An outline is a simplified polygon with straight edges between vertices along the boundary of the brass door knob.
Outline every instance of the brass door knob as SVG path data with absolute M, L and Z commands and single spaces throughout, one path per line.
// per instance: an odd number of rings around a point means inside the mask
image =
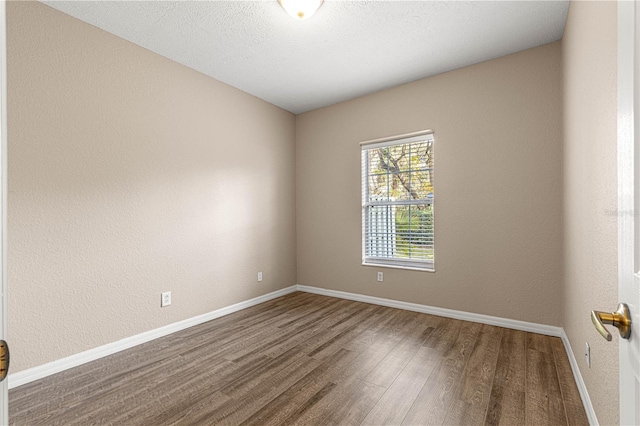
M 597 330 L 607 341 L 611 341 L 612 337 L 608 330 L 605 328 L 604 324 L 611 324 L 617 328 L 621 337 L 625 339 L 629 339 L 631 332 L 631 316 L 627 305 L 623 303 L 619 303 L 618 308 L 615 312 L 611 313 L 596 311 L 595 310 L 591 312 L 591 318 L 594 325 Z
M 0 382 L 6 378 L 8 374 L 10 359 L 9 347 L 6 341 L 0 339 Z

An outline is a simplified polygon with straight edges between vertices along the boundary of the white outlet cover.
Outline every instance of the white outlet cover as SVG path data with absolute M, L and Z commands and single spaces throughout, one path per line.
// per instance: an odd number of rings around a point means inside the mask
M 262 272 L 258 272 L 258 280 L 259 282 L 263 280 L 263 276 Z
M 168 292 L 163 292 L 161 295 L 161 307 L 171 306 L 171 293 L 170 291 Z
M 378 272 L 378 276 L 377 279 L 379 282 L 383 282 L 383 272 Z
M 585 360 L 589 368 L 591 367 L 590 356 L 590 347 L 588 343 L 585 343 Z

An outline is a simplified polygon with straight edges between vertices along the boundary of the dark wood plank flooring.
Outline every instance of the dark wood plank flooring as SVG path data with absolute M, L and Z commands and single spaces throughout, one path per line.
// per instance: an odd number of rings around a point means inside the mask
M 328 297 L 296 292 L 11 390 L 9 394 L 10 425 L 82 425 L 99 424 L 130 425 L 412 425 L 442 424 L 539 425 L 588 425 L 587 420 L 562 342 L 557 338 Z

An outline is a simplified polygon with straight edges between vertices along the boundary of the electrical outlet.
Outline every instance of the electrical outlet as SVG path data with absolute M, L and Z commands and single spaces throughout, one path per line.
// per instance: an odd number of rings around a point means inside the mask
M 170 291 L 168 292 L 163 292 L 161 295 L 161 307 L 171 306 L 171 293 Z
M 257 279 L 258 282 L 261 282 L 263 279 L 263 274 L 262 272 L 258 272 Z
M 382 282 L 383 282 L 383 272 L 378 272 L 377 275 L 377 281 Z
M 589 369 L 591 367 L 590 354 L 590 347 L 588 343 L 589 342 L 585 342 L 585 351 L 584 356 L 585 354 L 585 360 Z

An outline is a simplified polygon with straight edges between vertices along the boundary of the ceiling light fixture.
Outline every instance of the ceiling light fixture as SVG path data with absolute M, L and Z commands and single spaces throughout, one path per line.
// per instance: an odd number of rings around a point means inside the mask
M 319 8 L 323 2 L 323 0 L 278 0 L 278 1 L 288 14 L 294 18 L 300 20 L 309 18 L 314 15 Z

